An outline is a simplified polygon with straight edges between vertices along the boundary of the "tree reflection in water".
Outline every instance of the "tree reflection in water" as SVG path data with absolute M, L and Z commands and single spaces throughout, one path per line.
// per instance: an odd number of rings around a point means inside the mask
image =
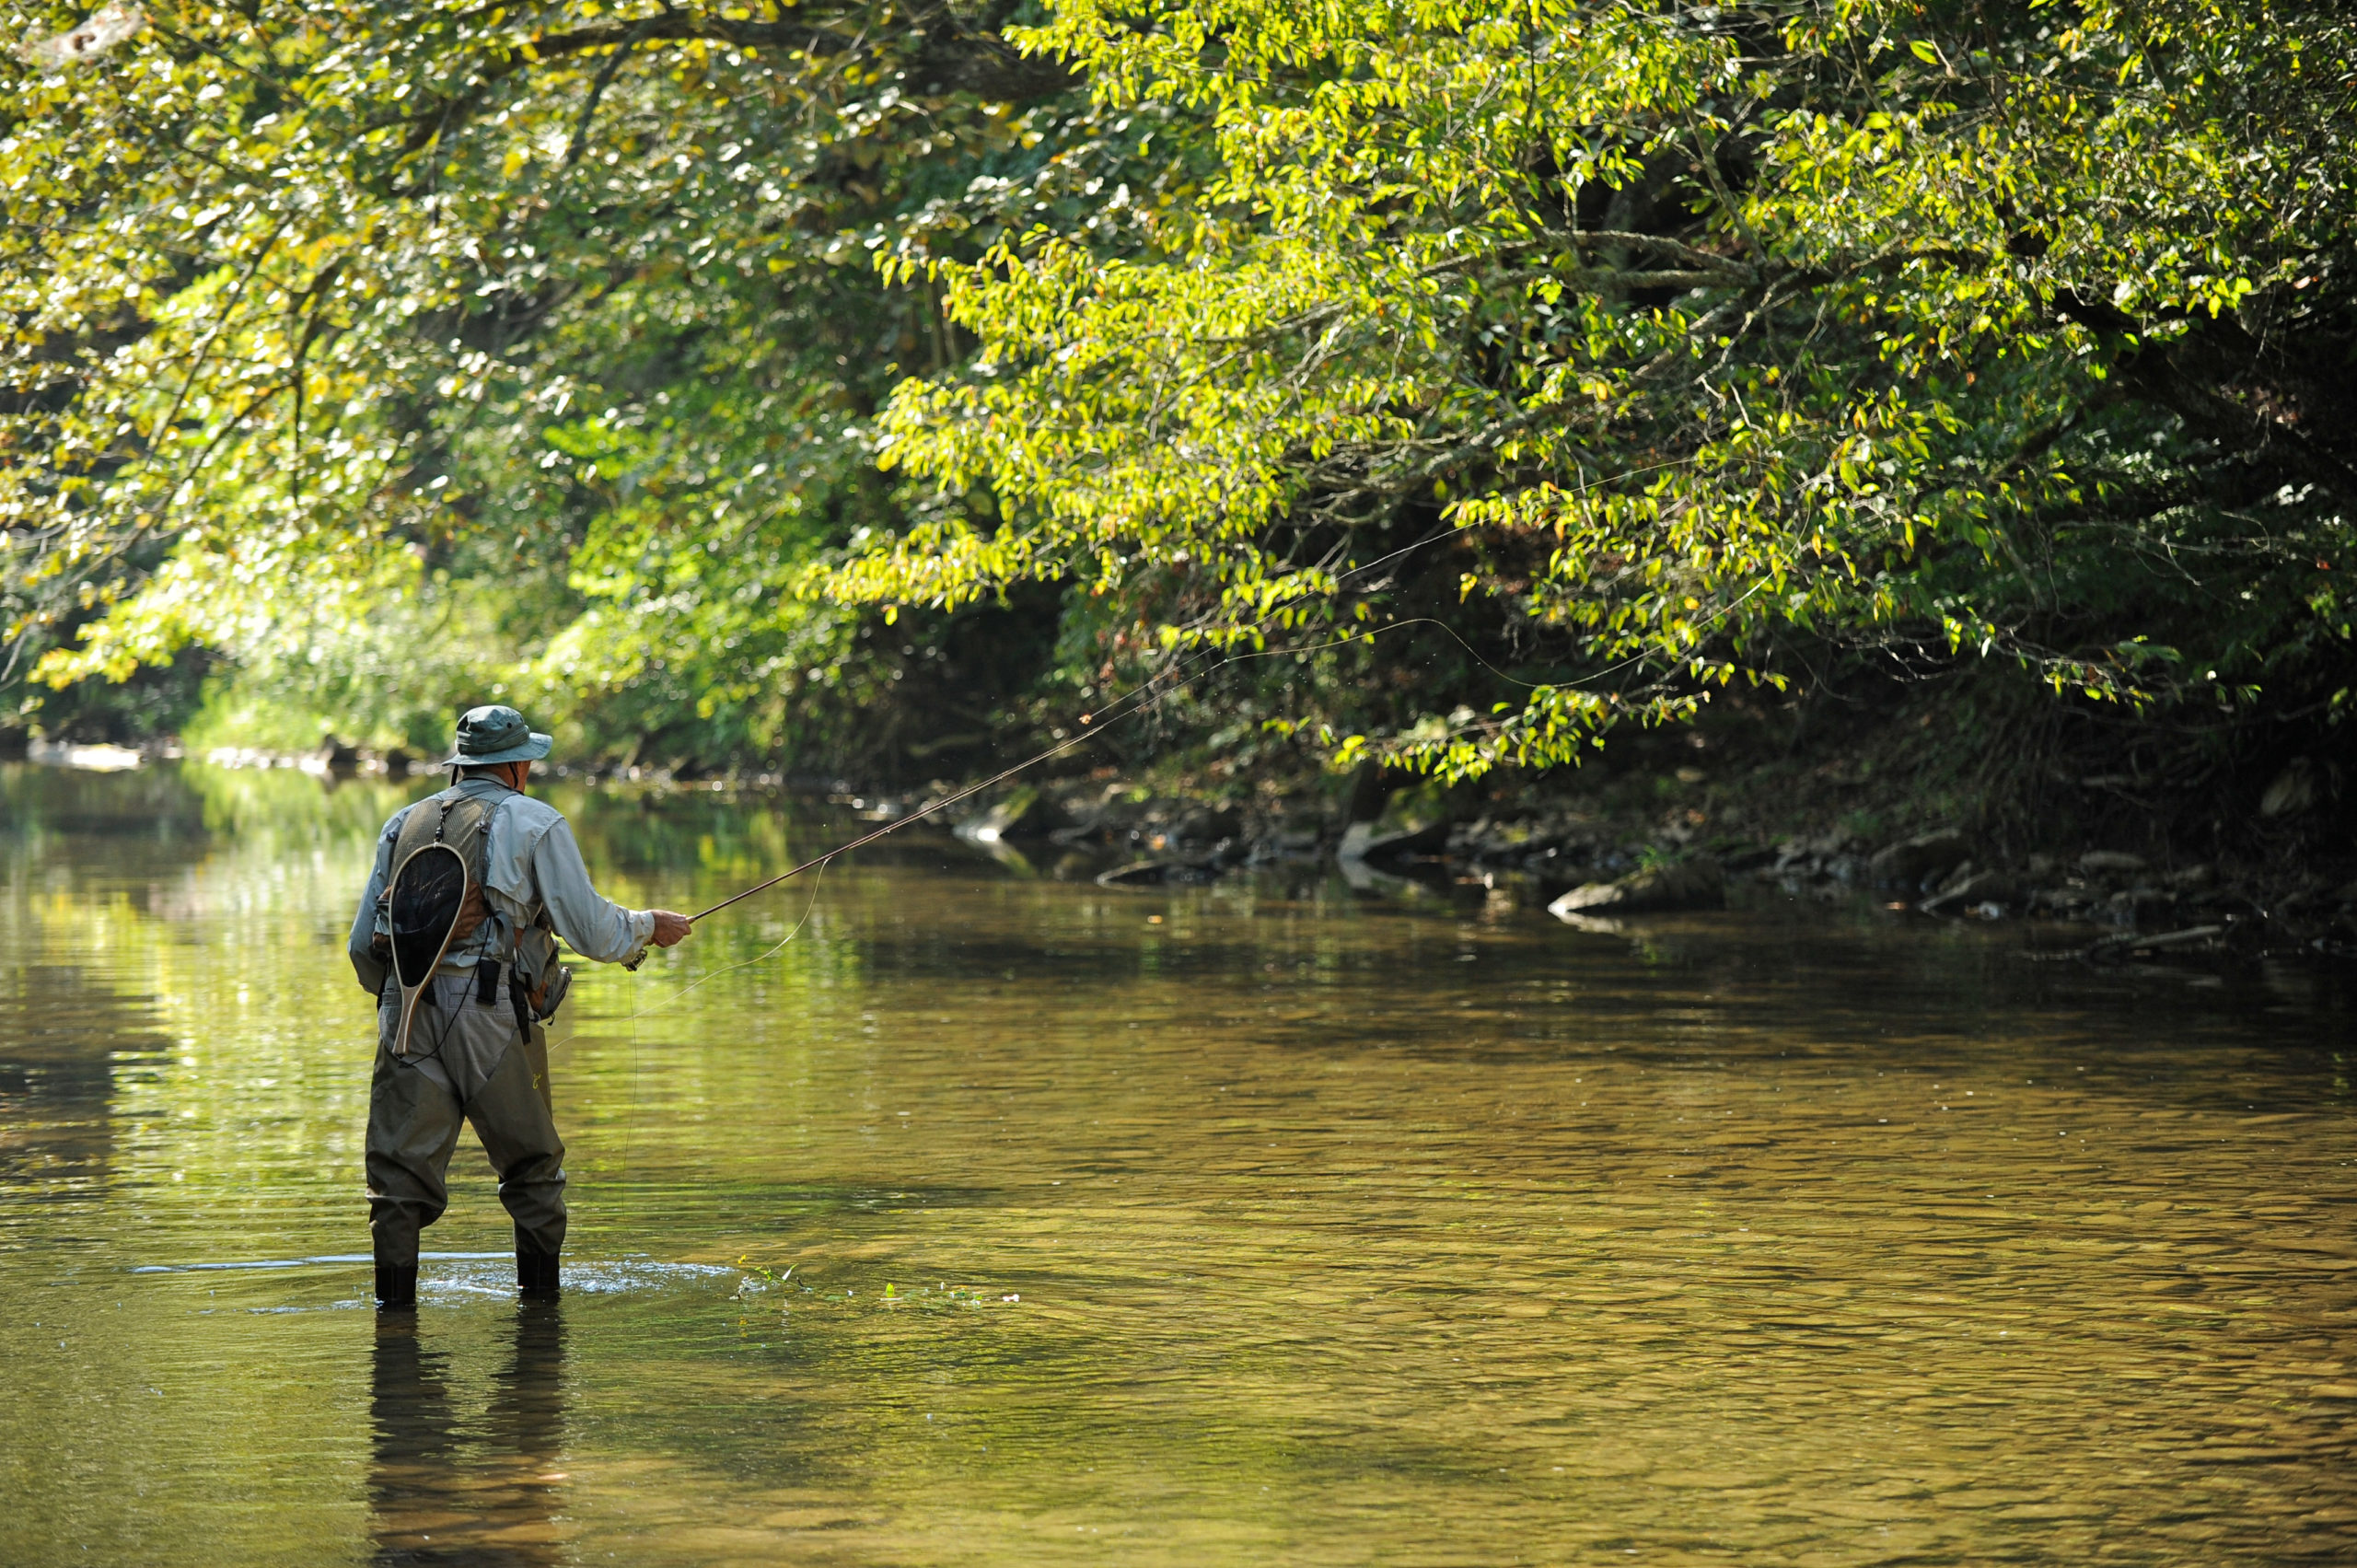
M 557 1510 L 565 1409 L 565 1333 L 560 1303 L 527 1303 L 516 1309 L 510 1359 L 495 1379 L 480 1424 L 462 1422 L 453 1403 L 449 1353 L 423 1342 L 414 1314 L 379 1315 L 373 1353 L 371 1411 L 374 1442 L 371 1490 L 376 1565 L 501 1565 L 505 1568 L 535 1568 L 558 1562 Z

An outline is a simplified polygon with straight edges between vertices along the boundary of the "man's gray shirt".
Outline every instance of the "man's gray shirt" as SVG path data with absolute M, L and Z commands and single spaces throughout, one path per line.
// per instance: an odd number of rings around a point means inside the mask
M 491 917 L 481 931 L 446 958 L 443 969 L 472 969 L 480 957 L 505 958 L 542 919 L 576 953 L 594 961 L 619 962 L 633 960 L 650 942 L 656 923 L 652 910 L 631 911 L 597 893 L 566 819 L 554 807 L 480 775 L 460 781 L 459 793 L 492 803 L 484 887 Z M 347 947 L 360 982 L 372 995 L 381 992 L 389 970 L 369 950 L 377 925 L 378 901 L 389 877 L 394 844 L 412 806 L 393 815 L 380 833 L 372 871 L 360 901 Z M 536 978 L 540 966 L 527 950 L 524 970 Z

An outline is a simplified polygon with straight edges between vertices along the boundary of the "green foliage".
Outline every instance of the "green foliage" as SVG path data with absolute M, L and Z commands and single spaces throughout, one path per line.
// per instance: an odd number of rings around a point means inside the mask
M 450 708 L 500 691 L 534 695 L 588 744 L 631 752 L 664 730 L 718 754 L 789 750 L 889 691 L 892 670 L 850 656 L 858 617 L 792 593 L 800 570 L 856 530 L 898 516 L 874 468 L 863 423 L 905 365 L 944 366 L 951 351 L 927 291 L 888 285 L 866 262 L 913 215 L 942 238 L 991 206 L 968 185 L 1030 159 L 1039 134 L 1009 100 L 1061 91 L 1062 73 L 1028 66 L 946 15 L 889 29 L 860 4 L 701 10 L 580 3 L 503 7 L 157 5 L 133 36 L 87 60 L 8 60 L 0 154 L 0 305 L 14 328 L 0 369 L 0 502 L 11 647 L 52 684 L 127 673 L 198 645 L 235 660 L 239 704 L 297 703 L 355 739 L 445 728 Z M 72 20 L 48 6 L 0 6 L 0 28 L 37 40 Z
M 269 637 L 258 637 L 240 664 L 216 672 L 205 682 L 202 705 L 181 732 L 186 749 L 200 755 L 218 747 L 251 747 L 291 753 L 310 751 L 333 739 L 428 757 L 447 751 L 452 725 L 444 693 L 481 693 L 484 701 L 529 701 L 528 694 L 511 689 L 497 652 L 510 642 L 501 632 L 502 604 L 489 587 L 463 591 L 444 581 L 435 592 L 420 592 L 405 582 L 374 595 L 370 616 L 354 624 L 337 619 L 321 625 L 295 614 L 273 618 Z
M 1103 112 L 1196 116 L 1213 138 L 1208 178 L 1108 244 L 1097 229 L 1043 224 L 972 261 L 935 261 L 950 316 L 981 344 L 970 366 L 901 386 L 883 421 L 886 459 L 954 494 L 985 489 L 998 510 L 927 518 L 831 575 L 850 599 L 954 605 L 1024 576 L 1066 577 L 1143 612 L 1131 635 L 1163 648 L 1309 647 L 1406 623 L 1396 595 L 1349 573 L 1445 523 L 1462 627 L 1516 679 L 1422 683 L 1425 702 L 1488 690 L 1492 711 L 1401 709 L 1387 732 L 1340 738 L 1338 763 L 1375 752 L 1458 778 L 1503 762 L 1561 763 L 1610 723 L 1678 717 L 1731 679 L 1778 681 L 1781 638 L 1831 638 L 1923 662 L 1972 654 L 2014 659 L 2063 693 L 2136 703 L 2313 694 L 2348 680 L 2350 615 L 2340 589 L 2351 501 L 2347 223 L 2356 27 L 2339 9 L 2202 0 L 2058 5 L 1838 3 L 1678 7 L 1550 0 L 1503 9 L 1419 0 L 1070 0 L 1015 41 L 1083 69 Z

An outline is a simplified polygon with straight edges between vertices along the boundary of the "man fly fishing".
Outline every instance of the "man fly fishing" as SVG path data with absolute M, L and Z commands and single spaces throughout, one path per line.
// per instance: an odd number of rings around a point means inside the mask
M 556 960 L 556 936 L 587 959 L 636 966 L 649 944 L 668 947 L 691 934 L 690 918 L 666 910 L 626 910 L 596 893 L 565 818 L 524 792 L 532 762 L 549 754 L 551 737 L 532 732 L 516 708 L 495 704 L 470 709 L 459 720 L 450 787 L 396 813 L 383 828 L 348 944 L 361 985 L 378 998 L 378 1039 L 365 1147 L 377 1301 L 387 1310 L 414 1307 L 420 1232 L 447 1207 L 446 1175 L 462 1119 L 472 1124 L 499 1179 L 499 1195 L 513 1220 L 519 1290 L 528 1297 L 556 1295 L 566 1221 L 562 1144 L 553 1122 L 544 1024 L 562 1001 L 570 975 Z

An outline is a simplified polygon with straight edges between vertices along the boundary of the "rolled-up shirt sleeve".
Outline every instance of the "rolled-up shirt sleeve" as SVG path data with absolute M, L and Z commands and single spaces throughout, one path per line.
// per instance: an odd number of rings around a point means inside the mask
M 405 811 L 388 821 L 377 842 L 371 875 L 364 889 L 348 940 L 348 952 L 361 987 L 373 995 L 381 993 L 388 970 L 371 950 L 377 905 L 389 877 L 390 859 Z
M 632 911 L 610 900 L 596 892 L 570 826 L 560 818 L 540 836 L 531 851 L 531 864 L 539 892 L 557 935 L 576 953 L 596 962 L 629 962 L 644 952 L 653 935 L 655 918 L 652 910 Z

